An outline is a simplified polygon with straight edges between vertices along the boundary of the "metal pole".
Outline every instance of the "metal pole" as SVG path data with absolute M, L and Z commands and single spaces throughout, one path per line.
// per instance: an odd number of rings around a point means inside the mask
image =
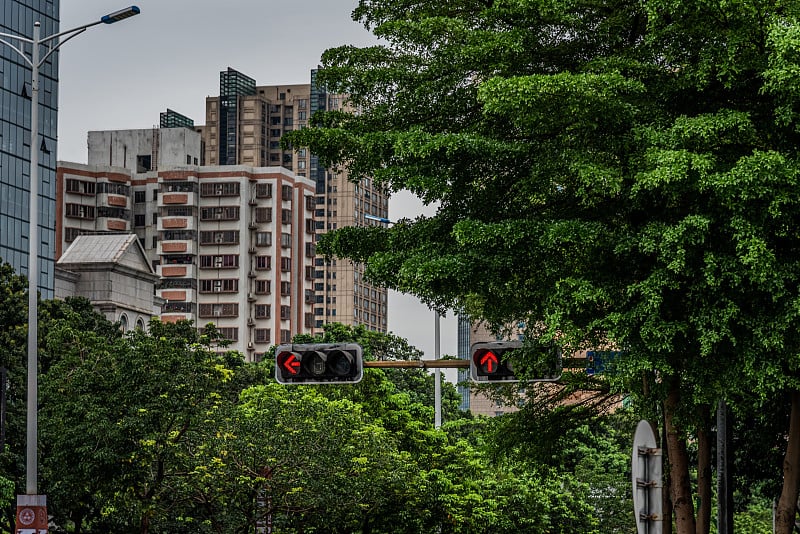
M 441 370 L 437 367 L 434 372 L 435 384 L 435 388 L 434 392 L 435 396 L 435 428 L 437 429 L 441 427 L 442 418 L 441 407 Z M 435 360 L 440 359 L 440 314 L 437 310 L 435 317 Z
M 731 471 L 731 457 L 729 449 L 731 434 L 729 422 L 729 410 L 725 400 L 719 400 L 717 410 L 717 483 L 718 505 L 718 534 L 733 534 L 733 491 Z
M 39 53 L 41 25 L 38 21 L 34 23 L 32 48 L 31 115 L 30 166 L 29 226 L 29 255 L 28 276 L 29 280 L 27 376 L 27 422 L 26 445 L 26 494 L 37 495 L 37 470 L 38 382 L 37 372 L 38 362 L 38 281 L 39 277 L 38 254 L 39 230 L 39 182 L 38 163 L 39 159 L 38 130 L 39 78 Z

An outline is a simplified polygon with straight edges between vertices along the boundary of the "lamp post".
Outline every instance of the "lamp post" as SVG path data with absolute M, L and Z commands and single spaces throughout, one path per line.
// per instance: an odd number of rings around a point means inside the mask
M 48 36 L 41 37 L 41 25 L 38 21 L 34 23 L 32 39 L 14 34 L 0 33 L 0 42 L 15 51 L 32 69 L 31 86 L 30 194 L 29 199 L 29 263 L 28 268 L 29 292 L 27 354 L 27 409 L 26 432 L 26 495 L 37 495 L 37 433 L 38 419 L 37 415 L 38 383 L 37 371 L 38 361 L 38 290 L 39 268 L 38 264 L 39 214 L 38 206 L 39 198 L 39 145 L 38 140 L 39 72 L 41 67 L 48 58 L 65 43 L 90 27 L 100 24 L 111 24 L 138 14 L 140 10 L 136 5 L 102 16 L 96 21 Z M 26 44 L 31 46 L 30 58 L 24 50 Z M 44 53 L 39 49 L 45 47 Z
M 435 406 L 434 421 L 434 427 L 437 429 L 441 427 L 442 417 L 441 382 L 441 369 L 437 367 L 434 370 L 434 402 Z M 434 330 L 435 341 L 434 354 L 434 360 L 440 360 L 440 323 L 441 315 L 437 310 L 435 315 Z M 393 223 L 389 219 L 368 214 L 365 214 L 363 218 L 387 224 Z

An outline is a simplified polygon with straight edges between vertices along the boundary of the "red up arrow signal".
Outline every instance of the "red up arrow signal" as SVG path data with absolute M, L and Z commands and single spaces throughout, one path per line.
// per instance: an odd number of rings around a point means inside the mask
M 481 367 L 485 369 L 485 372 L 490 373 L 494 373 L 496 367 L 498 363 L 498 358 L 493 351 L 486 351 L 480 360 Z
M 295 354 L 291 353 L 287 355 L 283 355 L 282 359 L 283 359 L 282 365 L 286 370 L 289 373 L 293 375 L 299 374 L 300 363 L 297 359 Z

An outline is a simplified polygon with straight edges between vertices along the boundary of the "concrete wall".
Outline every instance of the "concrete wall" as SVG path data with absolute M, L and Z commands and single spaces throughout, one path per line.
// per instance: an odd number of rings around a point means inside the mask
M 138 172 L 145 172 L 139 169 L 138 156 L 151 156 L 151 169 L 172 166 L 199 165 L 201 155 L 201 137 L 199 133 L 187 128 L 175 128 L 159 129 L 148 129 L 108 131 L 94 131 L 88 133 L 88 164 L 119 167 Z M 153 138 L 154 131 L 159 135 L 158 143 L 154 147 Z M 154 155 L 154 149 L 158 152 Z

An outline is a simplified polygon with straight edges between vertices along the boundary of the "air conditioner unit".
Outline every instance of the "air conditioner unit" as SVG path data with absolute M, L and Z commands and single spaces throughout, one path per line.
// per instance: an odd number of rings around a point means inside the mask
M 249 301 L 255 301 L 256 299 L 256 297 L 254 293 L 248 293 L 247 297 Z
M 252 350 L 254 349 L 254 345 L 253 342 L 248 342 L 247 348 L 249 349 L 247 350 Z
M 255 271 L 251 271 L 248 273 L 248 277 L 251 278 L 256 278 L 257 275 Z
M 221 310 L 217 309 L 213 310 L 213 316 L 218 317 L 222 316 L 221 315 Z
M 252 254 L 256 254 L 257 251 L 255 247 L 250 247 L 248 250 L 249 253 Z
M 254 326 L 255 324 L 255 320 L 251 317 L 249 317 L 247 322 L 248 326 Z
M 257 199 L 254 197 L 250 197 L 249 200 L 249 205 L 252 206 L 256 206 L 258 203 Z

